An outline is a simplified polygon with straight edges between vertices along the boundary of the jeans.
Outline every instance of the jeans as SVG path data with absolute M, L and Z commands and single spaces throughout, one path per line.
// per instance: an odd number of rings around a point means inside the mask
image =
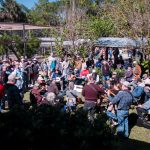
M 143 104 L 143 108 L 146 110 L 149 110 L 150 108 L 150 98 L 148 101 Z
M 117 120 L 117 118 L 116 114 L 113 113 L 109 111 L 106 112 L 106 113 L 108 117 L 112 119 Z
M 103 76 L 103 80 L 105 81 L 109 80 L 110 77 L 108 76 Z
M 129 110 L 117 110 L 118 125 L 117 130 L 118 135 L 122 135 L 126 137 L 130 136 L 129 135 L 129 133 L 128 120 Z
M 85 101 L 83 109 L 87 111 L 88 111 L 88 117 L 91 122 L 95 121 L 94 120 L 94 116 L 96 109 L 95 110 L 96 104 L 96 103 L 92 101 Z

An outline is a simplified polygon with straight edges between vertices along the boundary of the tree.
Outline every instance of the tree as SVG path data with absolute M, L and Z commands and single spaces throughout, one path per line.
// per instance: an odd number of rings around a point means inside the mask
M 26 11 L 29 9 L 25 9 L 25 6 L 21 5 L 20 5 L 14 0 L 2 0 L 0 3 L 0 21 L 3 22 L 27 22 Z
M 124 36 L 126 36 L 134 38 L 134 39 L 141 38 L 141 41 L 143 38 L 147 38 L 148 39 L 150 35 L 150 5 L 149 0 L 126 0 L 121 0 L 117 1 L 113 1 L 115 2 L 113 3 L 109 1 L 106 2 L 103 8 L 104 12 L 104 16 L 110 17 L 114 25 L 116 32 L 116 36 L 126 37 Z M 149 54 L 148 53 L 148 51 L 145 51 L 145 49 L 142 44 L 141 47 L 144 50 L 142 50 L 145 55 Z
M 21 37 L 17 35 L 13 35 L 11 36 L 6 33 L 4 33 L 0 38 L 0 54 L 5 55 L 6 55 L 7 59 L 9 56 L 8 54 L 11 52 L 13 52 L 15 56 L 16 56 L 19 61 L 20 57 L 20 56 L 24 55 L 24 50 L 23 52 L 24 45 Z M 33 55 L 37 53 L 37 49 L 39 48 L 40 41 L 36 38 L 34 37 L 32 37 L 26 41 L 26 53 L 28 57 L 32 57 Z
M 34 24 L 41 25 L 49 25 L 56 26 L 60 24 L 59 22 L 59 18 L 58 13 L 59 2 L 48 2 L 48 0 L 39 0 L 35 6 L 28 14 L 28 16 L 29 22 Z

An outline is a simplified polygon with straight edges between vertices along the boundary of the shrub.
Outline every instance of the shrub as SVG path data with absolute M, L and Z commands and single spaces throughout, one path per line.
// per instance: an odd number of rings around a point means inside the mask
M 34 150 L 40 149 L 63 150 L 76 149 L 89 150 L 94 149 L 92 150 L 103 149 L 111 149 L 113 138 L 112 134 L 110 129 L 106 123 L 107 119 L 105 115 L 99 115 L 93 124 L 88 121 L 87 117 L 87 113 L 82 110 L 77 111 L 77 113 L 73 114 L 62 112 L 58 109 L 50 106 L 44 106 L 44 105 L 27 111 L 20 109 L 15 109 L 9 112 L 4 114 L 0 114 L 0 132 L 1 134 L 0 139 L 0 143 L 1 147 L 5 146 L 6 150 L 11 144 L 11 148 L 22 149 L 30 149 Z

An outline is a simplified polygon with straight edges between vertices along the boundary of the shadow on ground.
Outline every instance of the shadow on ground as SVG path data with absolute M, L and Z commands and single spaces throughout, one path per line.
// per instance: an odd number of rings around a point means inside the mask
M 130 139 L 120 139 L 118 143 L 117 148 L 114 149 L 117 150 L 115 149 L 121 150 L 149 150 L 150 148 L 150 143 L 148 143 L 136 140 Z

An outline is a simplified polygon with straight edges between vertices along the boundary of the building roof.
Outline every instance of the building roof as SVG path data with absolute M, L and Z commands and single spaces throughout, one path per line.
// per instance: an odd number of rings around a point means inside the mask
M 30 30 L 45 29 L 49 29 L 52 27 L 40 26 L 33 25 L 22 23 L 6 23 L 0 22 L 0 30 L 3 31 L 11 30 L 15 31 L 19 30 L 23 30 L 24 27 L 25 29 L 26 30 Z
M 136 41 L 130 38 L 126 38 L 125 36 L 125 38 L 111 37 L 102 37 L 98 39 L 98 42 L 100 46 L 109 47 L 121 47 L 119 48 L 128 47 L 136 47 L 137 45 L 136 46 Z

